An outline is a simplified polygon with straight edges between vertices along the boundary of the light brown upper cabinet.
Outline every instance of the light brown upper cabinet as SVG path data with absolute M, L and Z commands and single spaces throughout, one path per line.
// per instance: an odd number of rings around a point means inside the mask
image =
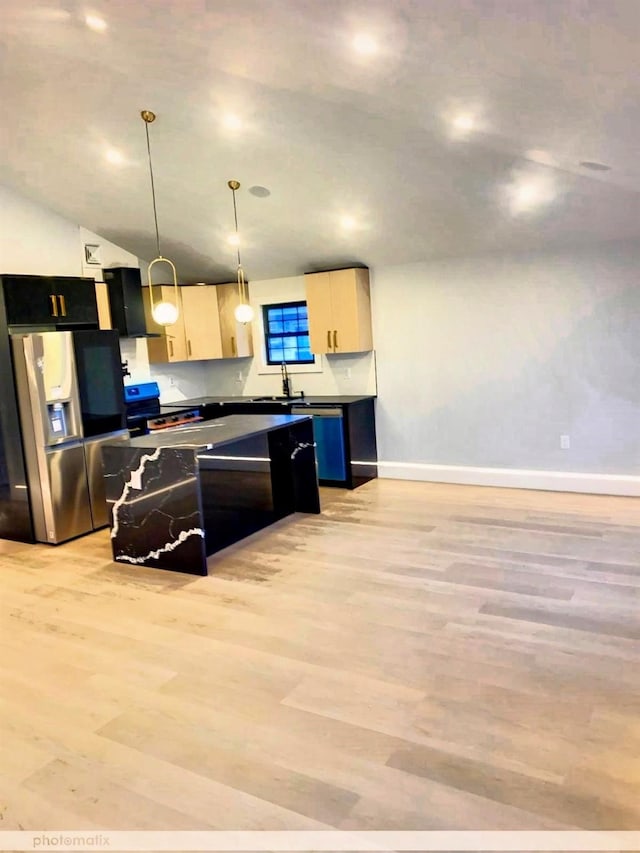
M 146 329 L 150 333 L 161 335 L 147 340 L 149 363 L 181 362 L 188 360 L 184 318 L 181 298 L 178 305 L 179 315 L 177 323 L 167 326 L 163 326 L 156 323 L 152 317 L 150 300 L 149 287 L 142 287 Z M 175 302 L 175 295 L 173 286 L 154 285 L 153 290 L 154 305 L 161 301 Z
M 248 357 L 253 355 L 253 346 L 252 327 L 250 323 L 242 324 L 236 320 L 234 312 L 239 302 L 238 287 L 236 283 L 216 285 L 220 323 L 220 328 L 222 351 L 222 358 Z
M 149 332 L 160 334 L 160 338 L 148 338 L 149 363 L 160 363 L 195 360 L 206 360 L 237 357 L 252 355 L 252 343 L 251 326 L 239 324 L 235 321 L 234 310 L 238 303 L 237 285 L 225 285 L 204 285 L 180 286 L 180 316 L 175 325 L 165 327 L 156 324 L 151 315 L 148 287 L 143 287 L 146 325 Z M 173 286 L 154 286 L 154 302 L 162 300 L 174 301 Z
M 370 351 L 373 347 L 372 337 L 369 274 L 369 270 L 357 268 L 309 274 L 305 275 L 306 295 L 308 311 L 311 351 L 317 354 L 332 354 Z
M 217 290 L 216 286 L 184 286 L 180 288 L 181 292 L 187 352 L 187 360 L 222 359 L 222 348 L 220 334 L 220 321 L 218 307 Z

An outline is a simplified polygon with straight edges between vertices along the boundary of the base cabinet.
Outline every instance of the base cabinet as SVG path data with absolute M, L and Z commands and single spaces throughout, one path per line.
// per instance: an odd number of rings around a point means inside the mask
M 319 483 L 324 486 L 334 486 L 352 489 L 378 476 L 374 397 L 365 397 L 351 402 L 330 402 L 302 404 L 296 402 L 260 401 L 245 400 L 237 402 L 207 403 L 199 407 L 199 413 L 205 421 L 237 414 L 293 414 L 310 415 L 312 419 Z
M 311 351 L 317 354 L 332 354 L 368 351 L 373 348 L 371 318 L 369 270 L 357 268 L 309 274 L 305 275 L 305 285 L 308 310 Z

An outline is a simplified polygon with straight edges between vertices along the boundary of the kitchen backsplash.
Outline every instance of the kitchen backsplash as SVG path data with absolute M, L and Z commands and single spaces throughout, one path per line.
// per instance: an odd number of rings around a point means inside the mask
M 281 375 L 258 373 L 257 358 L 231 359 L 177 363 L 162 365 L 149 365 L 146 339 L 136 339 L 121 339 L 122 359 L 127 361 L 131 377 L 125 377 L 126 383 L 154 380 L 159 384 L 162 402 L 170 402 L 200 396 L 255 396 L 281 393 Z M 376 394 L 375 352 L 325 357 L 317 357 L 320 371 L 311 373 L 297 373 L 294 365 L 289 370 L 293 392 L 297 394 L 302 391 L 309 395 L 335 395 Z

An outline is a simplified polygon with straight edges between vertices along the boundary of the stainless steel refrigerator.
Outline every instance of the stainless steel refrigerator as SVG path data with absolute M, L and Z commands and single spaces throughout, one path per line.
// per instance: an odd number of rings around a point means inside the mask
M 104 443 L 127 440 L 118 339 L 117 332 L 92 330 L 75 332 L 43 332 L 11 335 L 14 373 L 34 537 L 36 541 L 56 544 L 89 532 L 108 523 L 101 460 L 101 447 Z

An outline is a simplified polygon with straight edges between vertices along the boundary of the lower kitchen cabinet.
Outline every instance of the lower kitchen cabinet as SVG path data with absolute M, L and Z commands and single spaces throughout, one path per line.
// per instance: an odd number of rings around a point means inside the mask
M 321 485 L 352 489 L 377 477 L 377 451 L 374 397 L 364 397 L 344 402 L 337 398 L 309 398 L 304 401 L 271 401 L 240 399 L 235 403 L 231 398 L 221 402 L 207 401 L 198 405 L 200 414 L 206 421 L 234 414 L 303 414 L 312 416 L 318 476 Z M 198 404 L 197 400 L 185 401 L 194 406 Z
M 323 407 L 309 406 L 308 414 L 312 414 L 319 482 L 323 485 L 331 485 L 352 489 L 377 477 L 377 451 L 374 404 L 373 398 L 366 398 L 361 400 L 336 407 L 332 406 Z M 338 409 L 342 409 L 342 418 L 333 413 Z

